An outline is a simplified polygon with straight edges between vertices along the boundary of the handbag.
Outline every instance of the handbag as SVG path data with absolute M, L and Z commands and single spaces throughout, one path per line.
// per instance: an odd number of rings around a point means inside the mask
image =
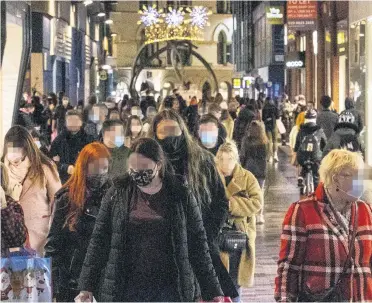
M 348 300 L 343 297 L 342 292 L 339 288 L 342 280 L 346 274 L 349 265 L 353 254 L 355 245 L 354 245 L 356 234 L 358 217 L 357 216 L 357 203 L 355 209 L 355 213 L 354 220 L 352 237 L 350 241 L 349 248 L 349 253 L 345 262 L 344 267 L 342 272 L 339 276 L 334 286 L 327 289 L 323 291 L 315 293 L 310 290 L 306 284 L 302 286 L 302 289 L 298 298 L 297 302 L 344 302 Z
M 225 224 L 225 225 L 220 232 L 219 239 L 219 245 L 220 249 L 222 252 L 233 253 L 239 251 L 241 251 L 247 249 L 248 251 L 248 238 L 247 234 L 236 229 L 229 225 Z
M 20 204 L 8 196 L 6 198 L 7 202 L 7 206 L 1 209 L 1 231 L 2 243 L 4 249 L 9 248 L 22 246 L 25 242 L 27 237 L 27 228 L 25 224 L 23 210 Z

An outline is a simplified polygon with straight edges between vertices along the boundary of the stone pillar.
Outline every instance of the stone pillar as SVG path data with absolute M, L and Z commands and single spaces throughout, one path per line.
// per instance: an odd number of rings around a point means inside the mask
M 325 30 L 324 25 L 322 19 L 321 4 L 322 3 L 318 2 L 318 25 L 317 29 L 318 43 L 317 67 L 317 105 L 319 109 L 320 107 L 320 101 L 322 96 L 325 95 L 326 89 L 326 80 L 325 73 L 326 69 L 325 50 Z
M 306 52 L 305 56 L 306 68 L 306 77 L 305 82 L 306 80 L 305 94 L 306 100 L 313 101 L 314 101 L 313 88 L 314 81 L 313 70 L 313 57 L 314 59 L 313 52 L 312 32 L 311 31 L 306 33 Z

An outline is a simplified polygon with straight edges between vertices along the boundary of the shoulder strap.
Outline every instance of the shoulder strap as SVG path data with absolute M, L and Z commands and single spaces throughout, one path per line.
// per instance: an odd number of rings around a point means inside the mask
M 349 243 L 349 252 L 346 260 L 344 266 L 343 270 L 338 279 L 338 280 L 335 285 L 336 286 L 339 284 L 345 275 L 347 271 L 347 269 L 349 265 L 354 251 L 355 245 L 355 241 L 358 225 L 358 206 L 357 202 L 355 202 L 355 206 L 353 227 L 352 236 Z

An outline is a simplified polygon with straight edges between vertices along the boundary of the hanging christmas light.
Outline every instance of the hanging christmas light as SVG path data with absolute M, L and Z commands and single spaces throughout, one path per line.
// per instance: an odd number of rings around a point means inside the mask
M 177 10 L 170 7 L 168 9 L 169 11 L 170 12 L 166 14 L 166 18 L 165 20 L 168 25 L 176 27 L 176 26 L 180 26 L 183 23 L 184 19 L 184 12 L 183 12 L 181 7 Z
M 209 24 L 208 19 L 208 15 L 212 14 L 211 13 L 206 7 L 198 6 L 194 7 L 192 9 L 188 8 L 188 10 L 190 13 L 191 20 L 188 21 L 193 25 L 191 26 L 196 26 L 202 29 L 207 25 Z
M 158 11 L 156 8 L 156 6 L 148 6 L 150 7 L 143 6 L 143 10 L 139 11 L 139 12 L 142 16 L 140 17 L 140 21 L 138 21 L 138 25 L 139 24 L 143 23 L 146 27 L 154 25 L 163 21 L 159 18 L 161 17 L 162 10 Z

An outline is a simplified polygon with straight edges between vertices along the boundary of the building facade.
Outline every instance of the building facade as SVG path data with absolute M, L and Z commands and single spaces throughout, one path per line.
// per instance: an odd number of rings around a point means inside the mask
M 97 15 L 105 11 L 105 5 L 98 1 L 94 2 L 39 1 L 31 1 L 32 43 L 31 55 L 25 81 L 25 91 L 36 91 L 41 94 L 63 91 L 69 97 L 72 104 L 76 105 L 79 100 L 86 100 L 90 94 L 94 93 L 98 90 L 99 82 L 98 72 L 100 67 L 104 62 L 105 49 L 102 47 L 105 35 L 105 18 Z
M 177 7 L 206 6 L 214 12 L 209 18 L 210 26 L 204 27 L 204 41 L 192 41 L 197 47 L 196 51 L 210 64 L 217 77 L 218 87 L 215 87 L 210 74 L 198 59 L 194 57 L 181 59 L 183 67 L 181 71 L 184 84 L 190 82 L 190 90 L 181 89 L 181 93 L 187 97 L 197 95 L 200 99 L 204 91 L 209 90 L 213 93 L 218 89 L 227 100 L 231 94 L 231 82 L 233 69 L 232 58 L 232 43 L 233 27 L 230 1 L 127 1 L 117 3 L 116 9 L 110 15 L 113 22 L 110 26 L 111 36 L 110 47 L 112 51 L 107 59 L 107 65 L 111 66 L 114 76 L 114 95 L 120 99 L 125 94 L 129 94 L 129 88 L 132 75 L 132 65 L 139 51 L 143 47 L 145 40 L 144 25 L 137 24 L 140 17 L 138 13 L 139 9 L 154 5 L 158 8 Z M 177 76 L 172 66 L 169 52 L 161 54 L 149 62 L 148 58 L 158 50 L 165 46 L 165 43 L 153 43 L 147 45 L 144 54 L 140 59 L 146 67 L 141 73 L 135 85 L 135 89 L 139 92 L 143 83 L 150 83 L 156 94 L 164 97 L 169 94 L 173 88 L 182 88 L 183 84 Z M 125 26 L 122 25 L 125 19 Z
M 365 127 L 364 135 L 366 147 L 366 161 L 368 165 L 372 166 L 372 108 L 372 5 L 368 5 L 364 2 L 352 1 L 349 5 L 349 69 L 350 73 L 348 87 L 349 85 L 349 96 L 355 100 L 357 109 L 362 113 L 364 119 Z

